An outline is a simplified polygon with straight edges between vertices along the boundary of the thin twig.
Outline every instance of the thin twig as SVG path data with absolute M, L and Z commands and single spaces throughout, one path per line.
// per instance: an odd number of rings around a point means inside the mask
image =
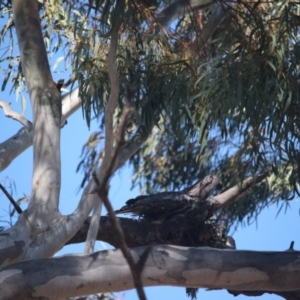
M 122 144 L 127 123 L 127 121 L 132 111 L 132 108 L 127 105 L 126 103 L 123 113 L 121 117 L 121 121 L 118 127 L 118 130 L 116 138 L 116 146 L 113 152 L 110 161 L 109 159 L 107 160 L 108 164 L 107 168 L 102 180 L 101 185 L 105 188 L 108 181 L 112 174 L 113 174 L 115 163 L 119 154 Z
M 130 101 L 127 101 L 121 119 L 118 129 L 116 140 L 116 146 L 108 166 L 101 182 L 101 184 L 94 173 L 94 178 L 98 187 L 97 192 L 108 212 L 111 220 L 112 225 L 118 237 L 119 244 L 118 246 L 121 250 L 124 256 L 127 261 L 132 273 L 134 284 L 138 294 L 140 300 L 146 300 L 146 296 L 143 288 L 141 279 L 140 275 L 142 271 L 145 262 L 149 253 L 150 249 L 145 252 L 136 264 L 134 260 L 128 247 L 127 248 L 125 237 L 121 227 L 116 216 L 113 208 L 107 196 L 107 183 L 113 172 L 114 168 L 122 143 L 126 127 L 127 121 L 133 109 L 130 106 Z
M 107 167 L 110 163 L 110 159 L 113 152 L 113 144 L 114 140 L 113 129 L 113 116 L 118 99 L 119 95 L 119 88 L 118 75 L 116 63 L 116 57 L 118 41 L 118 33 L 120 26 L 120 19 L 114 26 L 112 30 L 111 38 L 111 42 L 107 57 L 107 67 L 110 80 L 111 87 L 110 96 L 106 107 L 105 114 L 105 140 L 104 151 L 105 155 L 101 165 L 100 172 L 99 170 L 101 180 L 102 182 L 102 174 L 107 174 Z M 100 218 L 102 207 L 101 199 L 95 199 L 93 207 L 93 213 L 84 251 L 86 253 L 92 253 L 94 249 L 95 242 L 98 230 Z
M 33 126 L 32 122 L 31 122 L 25 118 L 25 117 L 18 113 L 12 110 L 11 111 L 10 104 L 5 102 L 1 100 L 0 101 L 0 108 L 1 106 L 3 110 L 5 115 L 6 116 L 15 120 L 19 122 L 28 129 L 29 132 L 32 131 Z
M 295 251 L 294 248 L 294 241 L 291 241 L 289 249 L 285 250 L 288 251 Z
M 119 168 L 124 165 L 125 162 L 137 152 L 146 141 L 151 133 L 153 128 L 156 124 L 154 119 L 152 119 L 151 123 L 147 124 L 148 125 L 142 124 L 140 124 L 134 135 L 123 145 L 122 146 L 120 150 L 120 154 L 116 165 L 115 168 Z M 143 110 L 147 108 L 144 107 L 142 110 L 142 114 L 143 114 Z
M 130 268 L 132 275 L 135 287 L 137 291 L 140 300 L 145 300 L 147 299 L 144 291 L 140 275 L 143 269 L 144 264 L 148 255 L 150 249 L 148 247 L 146 252 L 142 256 L 136 264 L 131 253 L 128 247 L 127 248 L 125 237 L 121 227 L 116 216 L 109 200 L 106 194 L 106 190 L 102 184 L 98 191 L 98 194 L 101 198 L 107 210 L 113 227 L 115 231 L 115 233 L 118 237 L 118 246 L 122 252 Z
M 19 205 L 16 202 L 11 196 L 8 192 L 4 187 L 2 184 L 0 184 L 0 188 L 7 197 L 11 203 L 14 207 L 16 211 L 20 214 L 23 212 Z
M 130 99 L 127 99 L 117 131 L 115 132 L 116 136 L 115 140 L 116 142 L 115 149 L 113 149 L 114 140 L 113 127 L 113 116 L 117 103 L 119 95 L 119 83 L 116 62 L 116 56 L 118 41 L 118 33 L 120 25 L 120 20 L 119 23 L 114 25 L 112 31 L 110 47 L 107 58 L 107 65 L 111 88 L 110 96 L 105 111 L 105 147 L 104 145 L 105 155 L 101 166 L 100 175 L 100 182 L 95 173 L 94 174 L 94 179 L 97 185 L 97 193 L 100 199 L 94 206 L 94 211 L 91 222 L 90 230 L 97 225 L 97 231 L 93 230 L 94 234 L 98 232 L 99 220 L 100 216 L 98 215 L 101 205 L 101 200 L 102 200 L 109 214 L 117 235 L 119 236 L 119 247 L 128 263 L 132 274 L 134 283 L 138 293 L 140 300 L 146 300 L 146 296 L 142 284 L 140 274 L 142 269 L 141 264 L 145 261 L 145 257 L 137 266 L 126 243 L 124 235 L 115 215 L 114 211 L 107 196 L 107 184 L 114 170 L 118 155 L 124 139 L 124 135 L 128 119 L 132 111 L 132 108 L 130 104 Z M 96 234 L 94 239 L 96 239 Z

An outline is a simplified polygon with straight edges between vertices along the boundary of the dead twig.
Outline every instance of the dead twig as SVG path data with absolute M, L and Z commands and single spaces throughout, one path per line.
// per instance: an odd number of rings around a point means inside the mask
M 118 246 L 121 250 L 131 270 L 132 275 L 135 286 L 140 300 L 146 300 L 146 296 L 143 288 L 141 279 L 140 275 L 143 269 L 144 264 L 148 256 L 150 249 L 147 249 L 143 255 L 142 255 L 137 263 L 135 263 L 134 259 L 129 249 L 126 244 L 125 236 L 117 218 L 113 208 L 107 196 L 107 184 L 113 172 L 116 161 L 121 148 L 128 119 L 132 111 L 132 108 L 129 99 L 127 99 L 123 113 L 118 127 L 116 141 L 116 146 L 101 182 L 100 183 L 95 173 L 94 174 L 94 179 L 97 185 L 97 192 L 107 210 L 111 220 L 112 225 L 118 238 Z
M 0 186 L 0 188 L 9 200 L 14 207 L 16 211 L 20 214 L 23 212 L 19 205 L 16 202 L 4 187 L 1 183 Z
M 141 257 L 137 263 L 135 263 L 134 259 L 128 247 L 127 248 L 125 237 L 123 231 L 115 214 L 112 206 L 106 194 L 107 192 L 106 188 L 98 182 L 99 188 L 97 192 L 108 212 L 111 222 L 112 226 L 114 229 L 117 236 L 118 242 L 118 247 L 122 252 L 130 268 L 134 283 L 136 289 L 140 300 L 145 300 L 147 299 L 144 291 L 140 275 L 143 269 L 143 267 L 150 251 L 150 247 L 148 247 Z M 95 176 L 95 181 L 97 180 Z

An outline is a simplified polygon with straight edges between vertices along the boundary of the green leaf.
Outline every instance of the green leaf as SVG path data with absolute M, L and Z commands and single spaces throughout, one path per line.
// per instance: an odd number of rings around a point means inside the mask
M 52 70 L 55 70 L 58 66 L 60 63 L 61 62 L 66 58 L 63 56 L 61 56 L 57 58 L 53 66 Z

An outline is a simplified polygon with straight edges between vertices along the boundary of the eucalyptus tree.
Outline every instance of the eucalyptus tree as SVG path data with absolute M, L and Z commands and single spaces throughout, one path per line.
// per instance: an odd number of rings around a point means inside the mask
M 0 144 L 0 167 L 3 171 L 17 156 L 30 146 L 34 147 L 34 160 L 31 195 L 28 208 L 22 212 L 14 225 L 0 233 L 0 292 L 2 299 L 30 299 L 34 297 L 56 299 L 95 293 L 117 291 L 141 286 L 170 285 L 229 289 L 234 294 L 275 293 L 289 299 L 297 299 L 300 288 L 298 252 L 294 251 L 257 253 L 235 250 L 226 234 L 231 223 L 258 212 L 271 202 L 292 199 L 298 194 L 299 172 L 299 67 L 300 56 L 299 33 L 299 5 L 293 1 L 261 2 L 217 2 L 213 0 L 147 1 L 104 0 L 88 1 L 56 1 L 14 0 L 0 3 L 6 22 L 1 31 L 1 44 L 10 43 L 9 51 L 2 55 L 2 63 L 7 67 L 1 89 L 11 86 L 17 92 L 27 88 L 33 113 L 33 122 L 12 111 L 7 103 L 0 101 L 4 114 L 19 121 L 24 127 L 13 136 Z M 105 137 L 103 146 L 99 141 L 100 132 L 92 137 L 78 168 L 85 169 L 82 197 L 73 213 L 64 217 L 58 209 L 61 184 L 60 155 L 60 131 L 66 119 L 81 106 L 88 126 L 93 116 L 97 117 Z M 112 174 L 128 161 L 134 167 L 134 185 L 139 184 L 152 195 L 131 200 L 124 209 L 141 217 L 137 220 L 117 218 L 110 209 L 110 219 L 101 216 L 102 200 L 108 208 L 107 184 Z M 46 52 L 58 52 L 66 48 L 65 60 L 69 65 L 70 78 L 66 83 L 53 81 Z M 48 259 L 66 244 L 78 242 L 86 239 L 85 256 L 70 256 Z M 121 249 L 103 253 L 93 253 L 95 239 L 104 240 Z M 158 190 L 178 190 L 174 192 L 152 194 Z M 63 95 L 62 84 L 73 91 Z M 127 247 L 144 246 L 130 251 Z M 118 224 L 125 229 L 123 235 Z M 199 247 L 209 246 L 217 249 Z

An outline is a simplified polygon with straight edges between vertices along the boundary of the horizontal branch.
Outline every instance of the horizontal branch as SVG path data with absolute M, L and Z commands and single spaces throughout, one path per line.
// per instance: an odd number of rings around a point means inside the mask
M 5 141 L 0 144 L 0 171 L 2 171 L 8 167 L 13 160 L 33 144 L 33 132 L 26 129 L 26 127 L 23 127 L 14 135 Z M 79 91 L 77 87 L 75 90 L 62 97 L 62 118 L 61 125 L 65 124 L 67 118 L 77 110 L 81 105 L 81 99 L 78 94 Z
M 154 234 L 157 230 L 157 225 L 154 224 L 142 219 L 137 220 L 128 218 L 120 218 L 119 216 L 118 220 L 121 227 L 124 233 L 126 243 L 128 247 L 135 247 L 151 245 L 160 244 L 163 242 L 159 239 L 158 235 Z M 108 216 L 101 216 L 100 223 L 97 235 L 97 239 L 105 242 L 115 247 L 118 247 L 119 243 L 118 237 L 116 236 L 115 231 Z M 85 242 L 91 219 L 90 216 L 83 224 L 79 230 L 74 237 L 69 240 L 65 245 Z
M 174 246 L 152 246 L 141 275 L 144 286 L 161 286 L 166 285 L 188 287 L 200 287 L 214 289 L 227 289 L 237 291 L 251 291 L 290 292 L 299 290 L 300 284 L 299 274 L 300 270 L 299 259 L 300 252 L 296 251 L 274 252 L 264 252 L 225 250 L 220 250 L 208 248 L 189 248 Z M 0 281 L 1 299 L 23 300 L 36 298 L 51 299 L 55 300 L 89 294 L 107 292 L 113 292 L 131 289 L 134 287 L 130 270 L 120 250 L 96 252 L 90 255 L 75 255 L 44 259 L 24 261 L 2 269 L 0 273 Z M 136 262 L 137 262 L 145 250 L 144 246 L 130 250 Z

